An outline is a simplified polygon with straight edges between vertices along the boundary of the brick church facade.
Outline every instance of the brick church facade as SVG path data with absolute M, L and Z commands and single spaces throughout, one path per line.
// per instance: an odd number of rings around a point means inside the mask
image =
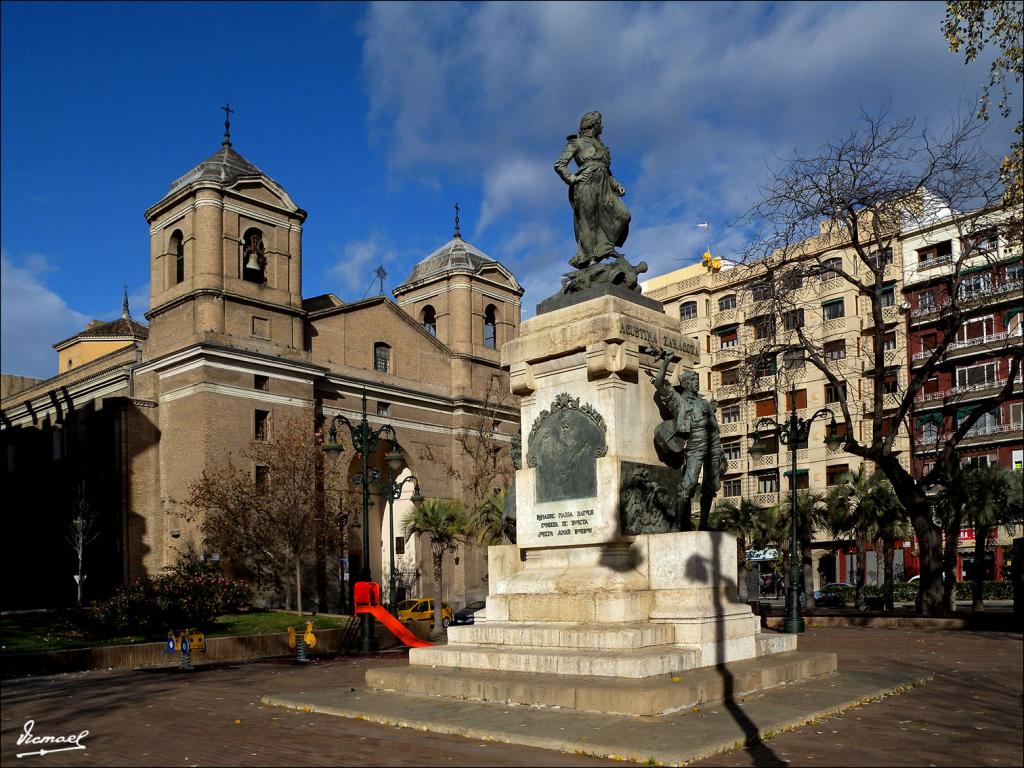
M 67 605 L 74 593 L 72 553 L 64 537 L 80 497 L 99 513 L 102 534 L 89 551 L 87 596 L 98 599 L 122 584 L 172 565 L 184 545 L 203 551 L 200 530 L 184 522 L 177 507 L 198 474 L 244 452 L 276 416 L 313 412 L 327 420 L 340 413 L 357 422 L 364 391 L 371 427 L 392 424 L 425 497 L 460 498 L 465 491 L 451 471 L 463 462 L 458 438 L 485 412 L 492 414 L 496 445 L 506 451 L 518 424 L 518 409 L 508 396 L 496 405 L 492 393 L 509 391 L 499 364 L 501 344 L 517 335 L 523 290 L 510 271 L 456 235 L 420 262 L 393 294 L 345 304 L 331 293 L 305 299 L 302 290 L 302 232 L 306 214 L 280 186 L 234 150 L 227 136 L 219 151 L 172 183 L 167 194 L 145 212 L 150 238 L 150 306 L 145 325 L 132 318 L 126 301 L 122 319 L 93 325 L 57 345 L 58 375 L 43 381 L 5 375 L 0 412 L 5 497 L 4 609 Z M 485 554 L 473 546 L 450 557 L 443 583 L 452 607 L 487 595 Z M 370 508 L 370 568 L 379 580 L 390 553 L 379 495 Z M 416 575 L 409 596 L 431 590 L 429 555 L 414 548 L 400 556 L 401 568 Z M 350 571 L 359 573 L 361 535 L 350 532 Z M 383 470 L 384 440 L 369 464 Z M 410 503 L 400 500 L 395 508 L 396 528 Z

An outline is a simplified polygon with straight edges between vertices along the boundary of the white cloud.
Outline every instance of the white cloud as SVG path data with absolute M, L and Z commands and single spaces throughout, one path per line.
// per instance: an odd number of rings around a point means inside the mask
M 4 251 L 0 256 L 0 330 L 2 337 L 0 348 L 0 368 L 7 373 L 47 378 L 56 374 L 57 357 L 52 345 L 82 330 L 88 322 L 88 317 L 70 308 L 62 298 L 44 285 L 42 275 L 52 269 L 44 257 L 36 254 L 25 258 L 19 266 Z
M 367 290 L 373 284 L 375 267 L 394 261 L 396 254 L 396 250 L 388 238 L 378 232 L 374 232 L 364 240 L 350 241 L 340 248 L 332 248 L 336 255 L 336 261 L 328 270 L 329 277 L 341 282 L 346 292 Z M 360 299 L 363 293 L 359 293 Z
M 550 183 L 553 163 L 524 158 L 507 158 L 487 172 L 483 179 L 483 201 L 480 218 L 476 230 L 477 236 L 497 219 L 511 211 L 520 212 L 534 210 L 539 207 L 552 207 L 556 202 L 558 189 Z M 566 202 L 566 211 L 571 210 Z

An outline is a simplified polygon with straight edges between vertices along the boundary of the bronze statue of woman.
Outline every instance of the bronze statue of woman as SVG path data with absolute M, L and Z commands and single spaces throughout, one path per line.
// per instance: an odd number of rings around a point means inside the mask
M 578 269 L 585 269 L 607 257 L 615 258 L 621 256 L 614 249 L 623 245 L 628 234 L 631 213 L 621 199 L 626 190 L 612 175 L 610 169 L 610 150 L 601 142 L 602 120 L 600 112 L 593 111 L 585 114 L 580 120 L 579 135 L 569 135 L 566 147 L 554 164 L 555 171 L 569 187 L 569 200 L 573 209 L 574 233 L 577 244 L 576 254 L 569 262 Z M 569 160 L 576 160 L 577 168 L 575 174 L 568 171 Z

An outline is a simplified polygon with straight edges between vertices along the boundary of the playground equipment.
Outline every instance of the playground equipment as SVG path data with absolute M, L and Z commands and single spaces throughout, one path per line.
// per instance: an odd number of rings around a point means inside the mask
M 304 633 L 299 636 L 293 626 L 287 627 L 288 635 L 288 640 L 289 648 L 297 648 L 297 661 L 304 664 L 310 660 L 306 655 L 306 648 L 313 648 L 316 644 L 316 637 L 313 630 L 314 622 L 307 620 Z
M 179 668 L 183 671 L 192 671 L 194 668 L 192 664 L 192 651 L 206 653 L 207 647 L 205 635 L 194 628 L 177 631 L 169 630 L 167 641 L 163 652 L 172 653 L 179 650 L 181 655 L 179 664 Z
M 368 613 L 382 623 L 400 642 L 410 647 L 423 647 L 433 645 L 429 642 L 420 640 L 389 612 L 380 605 L 380 585 L 374 582 L 357 582 L 354 586 L 354 592 L 355 614 Z

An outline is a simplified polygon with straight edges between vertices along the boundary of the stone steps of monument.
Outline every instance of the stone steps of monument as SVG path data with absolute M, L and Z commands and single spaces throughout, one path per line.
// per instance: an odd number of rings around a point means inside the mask
M 448 627 L 448 645 L 491 645 L 583 649 L 634 649 L 670 645 L 675 642 L 675 630 L 671 625 L 654 623 L 621 625 L 544 622 L 489 622 L 473 625 Z
M 372 689 L 424 696 L 556 707 L 565 709 L 629 715 L 652 716 L 748 695 L 781 685 L 799 682 L 836 671 L 836 655 L 831 653 L 794 652 L 726 664 L 722 667 L 706 667 L 687 671 L 679 675 L 665 675 L 642 679 L 619 679 L 589 676 L 555 677 L 551 675 L 482 670 L 435 668 L 413 665 L 367 670 L 366 685 Z
M 514 672 L 601 677 L 644 678 L 692 669 L 700 664 L 700 655 L 697 650 L 680 647 L 665 646 L 631 649 L 545 648 L 525 646 L 507 646 L 459 644 L 455 645 L 412 648 L 409 654 L 410 665 L 417 667 L 437 667 Z

